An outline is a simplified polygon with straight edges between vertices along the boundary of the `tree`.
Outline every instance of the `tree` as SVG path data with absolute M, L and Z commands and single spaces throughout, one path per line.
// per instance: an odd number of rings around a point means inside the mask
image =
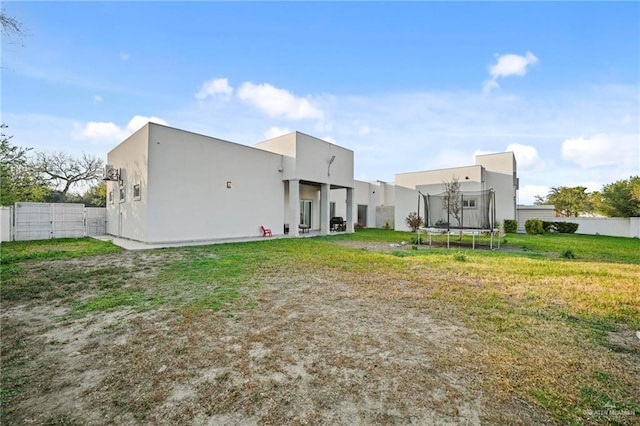
M 461 216 L 462 210 L 460 189 L 461 185 L 460 184 L 459 179 L 454 176 L 450 182 L 445 181 L 444 184 L 445 188 L 444 197 L 443 209 L 448 212 L 448 215 L 453 216 L 456 220 L 459 228 L 461 224 Z
M 96 183 L 102 176 L 102 171 L 104 164 L 103 160 L 97 157 L 85 154 L 78 158 L 72 156 L 63 152 L 56 152 L 52 153 L 37 153 L 36 167 L 41 176 L 52 184 L 60 195 L 60 201 L 65 202 L 70 189 L 75 185 L 83 182 L 90 183 Z
M 23 34 L 23 28 L 19 21 L 14 18 L 9 16 L 2 12 L 0 12 L 0 32 L 3 36 L 16 37 L 20 38 Z
M 100 183 L 93 185 L 80 196 L 74 196 L 73 200 L 67 200 L 71 201 L 84 204 L 85 206 L 92 207 L 106 207 L 106 197 L 107 191 L 105 182 L 100 182 Z
M 535 204 L 540 205 L 554 205 L 556 211 L 567 217 L 576 217 L 581 213 L 591 213 L 594 211 L 592 197 L 586 191 L 586 187 L 579 186 L 573 187 L 566 187 L 562 186 L 552 188 L 546 197 L 536 196 Z
M 0 205 L 10 205 L 16 202 L 41 202 L 46 200 L 50 193 L 51 189 L 46 181 L 43 180 L 30 160 L 28 155 L 32 148 L 25 148 L 12 145 L 11 142 L 12 136 L 8 136 L 4 134 L 4 130 L 8 127 L 6 124 L 0 124 L 0 143 Z
M 618 181 L 604 186 L 600 192 L 594 194 L 596 211 L 610 217 L 636 217 L 640 216 L 640 176 L 633 176 L 628 179 Z

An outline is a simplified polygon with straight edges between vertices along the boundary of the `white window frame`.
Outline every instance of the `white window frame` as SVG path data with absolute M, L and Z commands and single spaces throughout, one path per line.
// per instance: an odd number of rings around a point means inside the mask
M 470 199 L 465 199 L 461 200 L 463 201 L 462 207 L 465 208 L 469 209 L 473 209 L 477 208 L 477 199 L 475 198 L 468 198 Z

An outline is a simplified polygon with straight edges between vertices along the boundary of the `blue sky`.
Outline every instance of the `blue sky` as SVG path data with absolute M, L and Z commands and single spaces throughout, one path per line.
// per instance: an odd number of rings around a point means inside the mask
M 15 144 L 43 151 L 64 151 L 77 155 L 84 152 L 102 156 L 148 120 L 248 145 L 295 129 L 355 150 L 356 179 L 393 181 L 395 173 L 473 164 L 475 154 L 513 150 L 518 160 L 521 186 L 519 203 L 532 203 L 535 195 L 545 195 L 550 187 L 584 185 L 591 189 L 640 173 L 640 5 L 636 2 L 477 2 L 471 3 L 395 2 L 3 2 L 4 12 L 22 22 L 26 34 L 21 39 L 2 37 L 2 117 Z

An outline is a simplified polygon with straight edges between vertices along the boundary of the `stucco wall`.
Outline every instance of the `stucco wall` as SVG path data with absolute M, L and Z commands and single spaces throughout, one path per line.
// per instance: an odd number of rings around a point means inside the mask
M 395 174 L 395 185 L 413 189 L 418 186 L 431 185 L 441 185 L 445 182 L 449 182 L 456 178 L 461 182 L 482 182 L 482 167 L 478 165 L 470 166 L 416 172 Z
M 516 219 L 516 190 L 513 184 L 513 176 L 509 174 L 497 173 L 499 172 L 486 171 L 486 179 L 485 188 L 487 189 L 494 188 L 496 207 L 496 219 L 502 224 L 505 219 Z
M 234 238 L 260 235 L 260 225 L 271 228 L 275 234 L 283 233 L 284 203 L 284 186 L 280 169 L 282 156 L 254 148 L 163 126 L 151 124 L 149 135 L 148 242 L 162 242 Z
M 407 226 L 405 220 L 409 213 L 414 212 L 418 213 L 418 200 L 419 194 L 417 190 L 397 186 L 395 189 L 395 212 L 394 210 L 395 220 L 394 229 L 400 231 L 407 231 L 411 230 Z M 422 203 L 420 206 L 420 216 L 424 218 L 423 205 Z
M 107 203 L 106 207 L 107 233 L 113 235 L 146 242 L 147 237 L 148 215 L 148 145 L 149 125 L 145 125 L 107 154 L 107 163 L 121 169 L 125 199 L 122 203 L 120 197 L 120 186 L 118 182 L 112 181 L 107 181 Z M 133 200 L 133 188 L 134 184 L 140 184 L 141 196 L 139 200 Z
M 302 180 L 324 183 L 346 187 L 353 187 L 353 162 L 354 156 L 352 151 L 328 142 L 300 133 L 296 133 L 297 140 L 296 157 L 296 177 Z M 329 161 L 334 156 L 336 157 L 329 168 Z
M 576 234 L 601 235 L 623 237 L 631 237 L 640 238 L 640 218 L 573 218 L 566 217 L 562 218 L 552 218 L 553 221 L 573 222 L 579 224 Z

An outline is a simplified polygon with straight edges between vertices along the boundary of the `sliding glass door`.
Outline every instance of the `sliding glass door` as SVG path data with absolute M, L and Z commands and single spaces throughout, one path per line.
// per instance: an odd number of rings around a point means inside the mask
M 311 226 L 311 213 L 312 201 L 310 200 L 301 200 L 300 203 L 300 224 L 304 225 Z

